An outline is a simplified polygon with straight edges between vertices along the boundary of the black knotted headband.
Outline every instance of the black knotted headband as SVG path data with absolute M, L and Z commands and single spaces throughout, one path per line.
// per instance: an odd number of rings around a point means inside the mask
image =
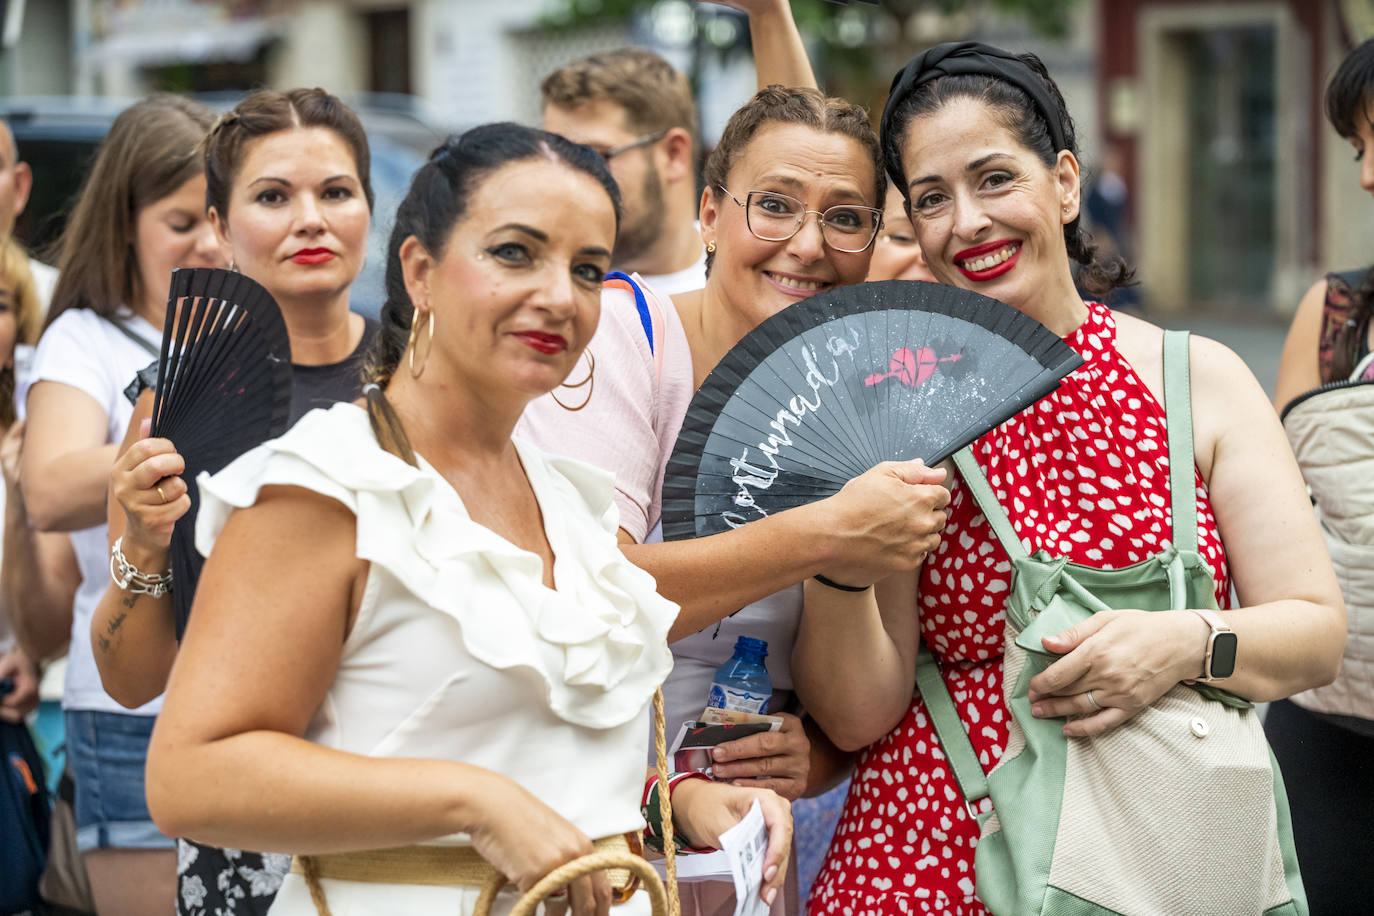
M 921 85 L 944 76 L 979 75 L 998 78 L 1024 91 L 1038 108 L 1047 126 L 1056 151 L 1068 148 L 1060 117 L 1060 105 L 1055 101 L 1045 80 L 1014 54 L 982 43 L 967 41 L 941 43 L 913 58 L 893 79 L 888 100 L 884 106 L 880 129 L 885 141 L 892 128 L 892 120 L 901 102 Z M 893 181 L 900 185 L 903 176 L 893 175 Z

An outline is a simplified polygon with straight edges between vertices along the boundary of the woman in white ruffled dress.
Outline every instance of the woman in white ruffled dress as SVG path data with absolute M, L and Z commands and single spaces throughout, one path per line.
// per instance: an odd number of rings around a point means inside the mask
M 509 437 L 526 402 L 561 384 L 593 334 L 618 219 L 619 195 L 600 157 L 557 136 L 509 124 L 478 128 L 441 146 L 416 178 L 396 217 L 387 272 L 388 297 L 366 387 L 366 409 L 348 403 L 306 415 L 292 430 L 200 482 L 199 548 L 209 556 L 148 759 L 149 808 L 165 831 L 217 845 L 291 852 L 298 857 L 271 913 L 468 913 L 479 888 L 430 882 L 424 864 L 467 846 L 522 889 L 603 839 L 643 830 L 644 750 L 651 696 L 672 665 L 665 638 L 677 610 L 617 549 L 611 477 L 570 459 L 554 459 Z M 770 830 L 762 893 L 770 902 L 782 875 L 791 831 L 787 805 L 771 792 L 687 779 L 674 787 L 675 825 L 690 845 L 712 845 L 758 801 Z M 599 875 L 572 883 L 567 900 L 575 914 L 608 913 L 613 893 Z M 615 909 L 617 915 L 648 911 L 642 892 Z M 515 899 L 511 890 L 497 900 L 500 913 Z

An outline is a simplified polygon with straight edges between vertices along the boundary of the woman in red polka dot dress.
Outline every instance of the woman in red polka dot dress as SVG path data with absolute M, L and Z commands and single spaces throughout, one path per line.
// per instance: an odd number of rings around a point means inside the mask
M 1171 523 L 1160 329 L 1078 297 L 1068 261 L 1083 263 L 1082 279 L 1106 291 L 1129 276 L 1124 264 L 1098 264 L 1078 225 L 1079 177 L 1072 123 L 1040 60 L 965 42 L 931 49 L 899 74 L 882 120 L 887 169 L 906 196 L 923 252 L 939 280 L 994 296 L 1056 331 L 1086 361 L 1054 393 L 974 443 L 973 454 L 1029 552 L 1041 549 L 1086 566 L 1115 569 L 1146 559 L 1170 542 Z M 912 700 L 916 649 L 921 638 L 932 649 L 985 771 L 1000 759 L 1009 736 L 1002 681 L 1005 604 L 1011 585 L 1011 563 L 968 491 L 956 478 L 941 543 L 914 575 L 890 577 L 863 591 L 840 590 L 812 580 L 793 662 L 799 693 L 813 716 L 840 747 L 862 749 L 845 811 L 809 904 L 811 914 L 986 913 L 974 891 L 973 854 L 979 831 L 947 766 L 920 698 Z M 1200 551 L 1214 573 L 1216 594 L 1240 647 L 1235 673 L 1219 683 L 1255 702 L 1276 699 L 1334 677 L 1343 638 L 1343 606 L 1298 472 L 1264 393 L 1239 358 L 1216 342 L 1194 338 L 1191 359 Z M 1200 615 L 1186 611 L 1106 611 L 1045 643 L 1063 657 L 1030 682 L 1036 716 L 1065 718 L 1064 734 L 1083 740 L 1117 726 L 1178 683 L 1202 674 L 1211 627 Z M 856 568 L 839 584 L 865 585 L 877 577 Z M 1232 579 L 1243 607 L 1229 609 Z

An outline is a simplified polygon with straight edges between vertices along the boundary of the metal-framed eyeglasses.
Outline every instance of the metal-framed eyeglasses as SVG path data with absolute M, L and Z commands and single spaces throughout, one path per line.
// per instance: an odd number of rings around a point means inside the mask
M 722 186 L 717 188 L 745 210 L 747 227 L 755 237 L 765 241 L 785 241 L 796 235 L 802 227 L 808 214 L 816 213 L 824 242 L 835 250 L 850 253 L 863 252 L 872 244 L 882 223 L 882 211 L 871 207 L 845 204 L 833 206 L 821 211 L 807 209 L 803 201 L 774 191 L 750 190 L 743 202 Z
M 632 140 L 604 151 L 596 150 L 603 159 L 608 161 L 613 158 L 634 149 L 650 145 L 657 142 L 665 137 L 670 128 L 664 128 L 657 131 L 642 135 Z

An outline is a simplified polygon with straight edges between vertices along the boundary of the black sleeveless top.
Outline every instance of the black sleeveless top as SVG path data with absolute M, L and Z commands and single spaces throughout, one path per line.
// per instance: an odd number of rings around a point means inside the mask
M 212 847 L 182 839 L 178 843 L 178 880 L 177 913 L 181 916 L 227 916 L 232 913 L 247 916 L 266 916 L 290 864 L 290 856 Z M 356 399 L 360 393 L 362 364 L 379 328 L 377 321 L 367 319 L 360 343 L 347 358 L 337 363 L 317 366 L 293 365 L 290 421 L 292 425 L 310 410 Z M 154 380 L 156 375 L 156 362 L 152 367 Z

